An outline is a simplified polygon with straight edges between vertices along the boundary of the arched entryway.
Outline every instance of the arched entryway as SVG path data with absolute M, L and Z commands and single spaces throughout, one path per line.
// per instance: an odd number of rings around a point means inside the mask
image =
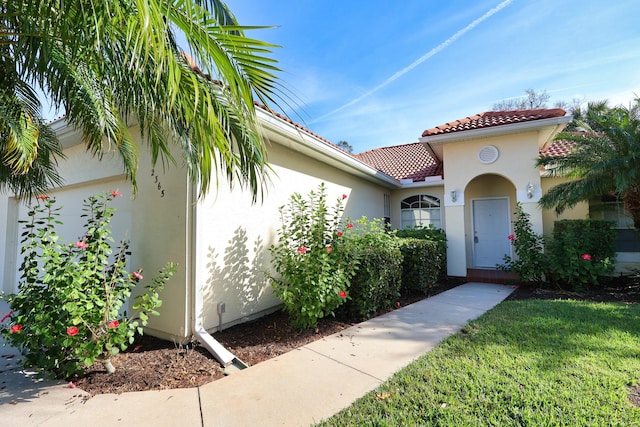
M 508 237 L 512 232 L 512 219 L 516 206 L 516 189 L 512 182 L 505 177 L 495 174 L 485 174 L 476 177 L 469 182 L 465 189 L 465 225 L 467 265 L 470 270 L 480 270 L 497 271 L 497 265 L 504 263 L 504 256 L 513 256 L 510 242 Z

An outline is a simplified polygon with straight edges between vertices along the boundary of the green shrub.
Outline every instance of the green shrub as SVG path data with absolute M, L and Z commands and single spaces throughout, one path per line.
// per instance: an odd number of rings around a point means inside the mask
M 355 275 L 351 280 L 349 301 L 340 309 L 340 313 L 348 316 L 352 319 L 366 319 L 382 309 L 390 307 L 396 302 L 400 294 L 402 267 L 402 255 L 399 248 L 399 243 L 394 232 L 387 232 L 382 220 L 375 219 L 371 221 L 364 217 L 357 221 L 353 233 L 350 233 L 347 242 L 350 256 L 357 261 L 358 269 Z
M 581 253 L 587 253 L 591 255 L 593 261 L 600 261 L 608 258 L 614 261 L 616 253 L 616 245 L 617 231 L 614 227 L 614 222 L 610 221 L 585 219 L 583 220 L 575 219 L 577 220 L 562 220 L 554 222 L 553 240 L 559 244 L 567 246 L 569 245 L 573 246 Z
M 498 267 L 504 270 L 516 272 L 522 281 L 543 281 L 574 290 L 580 290 L 590 286 L 597 286 L 606 274 L 612 271 L 615 254 L 615 243 L 616 233 L 611 222 L 594 220 L 568 220 L 556 221 L 552 238 L 546 239 L 533 232 L 528 214 L 524 213 L 519 203 L 516 212 L 517 217 L 514 227 L 514 235 L 507 236 L 512 242 L 517 258 L 505 257 L 505 264 Z M 545 253 L 541 252 L 544 245 Z
M 115 209 L 106 207 L 109 201 L 121 194 L 113 190 L 109 194 L 89 198 L 84 204 L 86 221 L 84 234 L 74 243 L 62 243 L 55 231 L 60 209 L 55 207 L 55 199 L 38 195 L 37 202 L 28 212 L 29 220 L 25 221 L 21 252 L 25 258 L 20 268 L 19 293 L 5 296 L 12 310 L 8 322 L 2 322 L 0 329 L 8 343 L 20 349 L 24 356 L 25 366 L 38 368 L 50 376 L 64 378 L 79 374 L 97 359 L 101 360 L 108 372 L 115 370 L 110 362 L 110 356 L 124 350 L 133 342 L 135 333 L 141 333 L 150 315 L 158 315 L 157 309 L 161 304 L 159 293 L 176 269 L 170 262 L 146 288 L 145 293 L 134 298 L 132 307 L 136 311 L 129 317 L 123 307 L 131 295 L 132 290 L 143 278 L 141 270 L 127 272 L 128 242 L 123 241 L 113 257 L 109 224 Z
M 404 238 L 400 240 L 400 250 L 402 254 L 402 282 L 401 293 L 409 293 L 417 291 L 426 295 L 439 280 L 444 275 L 446 251 L 440 242 L 415 238 Z
M 438 247 L 438 253 L 432 262 L 439 262 L 440 275 L 439 280 L 446 278 L 447 264 L 446 251 L 447 253 L 447 244 L 446 235 L 443 230 L 430 227 L 417 227 L 413 228 L 409 228 L 397 231 L 397 236 L 401 238 L 414 238 L 431 241 L 437 243 Z
M 307 200 L 297 193 L 292 195 L 288 204 L 280 207 L 281 227 L 278 232 L 278 243 L 270 247 L 275 275 L 268 273 L 276 296 L 283 301 L 285 310 L 289 315 L 293 327 L 301 329 L 314 327 L 319 319 L 331 314 L 347 300 L 350 281 L 354 274 L 357 266 L 356 261 L 350 258 L 344 243 L 346 235 L 354 225 L 350 223 L 343 225 L 341 221 L 345 195 L 337 199 L 335 205 L 330 211 L 327 207 L 325 185 L 320 184 L 318 191 L 310 191 Z
M 580 290 L 590 286 L 597 286 L 603 277 L 612 271 L 615 258 L 615 241 L 617 232 L 613 227 L 613 222 L 598 220 L 561 220 L 554 223 L 553 238 L 547 244 L 548 262 L 547 271 L 548 279 L 561 286 L 565 286 L 575 290 Z

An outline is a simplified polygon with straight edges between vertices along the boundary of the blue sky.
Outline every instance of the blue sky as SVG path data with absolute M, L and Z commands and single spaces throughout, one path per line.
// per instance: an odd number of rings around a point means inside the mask
M 359 152 L 379 147 L 415 142 L 425 129 L 491 109 L 496 102 L 524 95 L 525 89 L 544 90 L 551 96 L 550 107 L 558 100 L 609 100 L 610 105 L 628 104 L 635 94 L 640 95 L 640 28 L 637 23 L 640 12 L 639 1 L 539 0 L 486 0 L 466 1 L 404 0 L 396 2 L 372 0 L 279 0 L 275 1 L 227 0 L 228 5 L 242 25 L 273 25 L 277 28 L 252 31 L 247 35 L 283 46 L 273 53 L 283 71 L 279 77 L 298 99 L 299 108 L 286 112 L 293 119 L 333 142 L 346 140 Z

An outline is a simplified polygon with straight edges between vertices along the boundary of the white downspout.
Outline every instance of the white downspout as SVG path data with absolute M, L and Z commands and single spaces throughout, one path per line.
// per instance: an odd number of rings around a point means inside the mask
M 202 286 L 199 283 L 197 272 L 197 253 L 196 249 L 197 239 L 197 198 L 194 183 L 189 183 L 187 187 L 188 194 L 187 199 L 190 206 L 188 223 L 190 240 L 189 249 L 189 261 L 191 272 L 189 276 L 192 290 L 193 333 L 199 341 L 214 357 L 225 368 L 240 360 L 225 348 L 206 331 L 204 327 L 204 302 Z
M 215 358 L 215 359 L 225 367 L 233 364 L 236 357 L 225 348 L 206 331 L 203 326 L 203 306 L 202 291 L 201 287 L 194 283 L 195 290 L 194 294 L 194 334 L 200 342 Z

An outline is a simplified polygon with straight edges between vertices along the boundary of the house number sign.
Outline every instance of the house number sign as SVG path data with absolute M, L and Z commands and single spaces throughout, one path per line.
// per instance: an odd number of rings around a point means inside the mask
M 158 177 L 155 173 L 155 171 L 153 168 L 151 171 L 151 176 L 155 179 L 154 183 L 157 184 L 157 189 L 160 193 L 162 199 L 165 195 L 165 191 L 160 182 Z

